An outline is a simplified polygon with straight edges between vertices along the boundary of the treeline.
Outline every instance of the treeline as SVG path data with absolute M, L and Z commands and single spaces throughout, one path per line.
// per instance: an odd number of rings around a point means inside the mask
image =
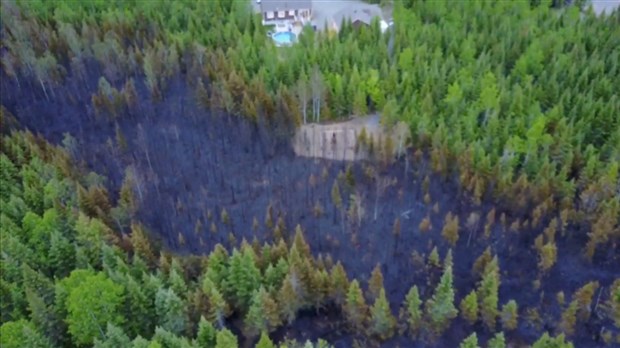
M 421 264 L 429 275 L 425 286 L 413 285 L 402 302 L 398 315 L 394 315 L 384 289 L 381 268 L 377 265 L 367 283 L 349 278 L 341 263 L 322 256 L 314 257 L 299 225 L 290 239 L 279 237 L 271 243 L 242 242 L 231 250 L 218 244 L 208 256 L 174 256 L 160 250 L 151 243 L 144 228 L 134 219 L 129 233 L 120 233 L 112 216 L 115 209 L 130 210 L 134 190 L 123 191 L 117 204 L 111 203 L 99 177 L 93 173 L 85 175 L 73 165 L 65 150 L 51 145 L 30 133 L 16 132 L 3 137 L 0 158 L 1 209 L 0 240 L 2 244 L 1 313 L 0 341 L 3 347 L 58 347 L 81 346 L 110 347 L 238 347 L 241 340 L 231 331 L 240 329 L 243 336 L 258 347 L 276 347 L 268 335 L 278 328 L 292 323 L 301 310 L 339 310 L 343 319 L 339 326 L 357 336 L 362 345 L 375 344 L 398 334 L 425 340 L 437 340 L 457 316 L 474 326 L 480 324 L 493 336 L 487 343 L 489 347 L 504 347 L 508 344 L 503 332 L 513 331 L 519 323 L 518 305 L 513 299 L 499 304 L 500 264 L 488 249 L 475 263 L 472 272 L 479 279 L 477 287 L 459 301 L 454 290 L 452 251 L 448 250 L 442 261 L 436 247 Z M 588 321 L 598 283 L 592 281 L 576 291 L 561 317 L 561 332 L 571 335 L 578 324 Z M 608 297 L 595 300 L 620 327 L 620 282 L 615 281 Z M 563 334 L 553 337 L 545 333 L 533 347 L 572 347 Z M 329 347 L 325 341 L 315 343 L 280 342 L 279 347 Z M 476 333 L 463 340 L 461 347 L 478 347 Z M 233 329 L 227 319 L 234 315 L 243 318 L 242 328 Z M 268 218 L 264 224 L 283 229 L 281 220 L 276 226 Z M 608 344 L 614 339 L 609 330 Z
M 280 50 L 270 43 L 258 16 L 242 1 L 113 2 L 90 2 L 8 1 L 3 4 L 3 72 L 20 89 L 25 84 L 41 91 L 48 100 L 54 100 L 54 87 L 69 78 L 93 91 L 92 103 L 97 112 L 112 117 L 140 114 L 135 88 L 148 88 L 153 102 L 164 101 L 170 81 L 182 75 L 195 90 L 198 101 L 207 108 L 242 117 L 288 132 L 293 124 L 379 112 L 388 128 L 401 119 L 411 126 L 410 144 L 430 155 L 434 170 L 445 176 L 457 174 L 463 187 L 472 194 L 474 205 L 490 198 L 520 219 L 520 225 L 536 227 L 538 220 L 559 217 L 561 225 L 576 224 L 591 232 L 571 237 L 588 239 L 583 252 L 589 259 L 618 240 L 619 198 L 620 100 L 613 86 L 620 85 L 618 12 L 602 18 L 573 6 L 556 11 L 546 2 L 532 6 L 526 2 L 394 2 L 394 28 L 381 35 L 378 23 L 356 30 L 346 23 L 339 33 L 315 32 L 306 27 L 294 47 Z M 93 73 L 100 82 L 92 86 Z

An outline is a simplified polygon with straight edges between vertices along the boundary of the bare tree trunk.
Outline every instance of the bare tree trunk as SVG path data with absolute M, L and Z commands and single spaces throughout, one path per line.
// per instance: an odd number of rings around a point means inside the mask
M 377 188 L 375 199 L 374 210 L 374 214 L 373 218 L 375 222 L 377 220 L 378 210 L 378 206 L 379 192 Z
M 311 81 L 312 81 L 313 110 L 313 116 L 315 122 L 320 122 L 321 103 L 322 95 L 322 78 L 320 74 L 320 71 L 316 65 L 313 69 Z
M 44 82 L 41 80 L 43 79 L 39 79 L 40 84 L 47 100 L 48 102 L 50 101 L 49 96 L 46 89 Z

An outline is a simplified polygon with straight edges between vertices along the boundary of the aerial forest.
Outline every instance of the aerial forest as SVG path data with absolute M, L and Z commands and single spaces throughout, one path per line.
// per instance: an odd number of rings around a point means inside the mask
M 161 348 L 518 347 L 551 348 L 620 347 L 620 10 L 598 16 L 585 2 L 400 0 L 380 1 L 393 15 L 393 25 L 383 31 L 378 19 L 363 27 L 344 20 L 336 30 L 306 26 L 291 47 L 277 47 L 253 7 L 254 0 L 83 0 L 1 0 L 0 61 L 0 347 L 5 348 L 97 347 Z M 358 161 L 297 156 L 290 143 L 300 126 L 336 123 L 370 115 L 378 116 L 381 129 L 403 135 L 398 140 L 359 135 L 354 149 L 369 154 Z

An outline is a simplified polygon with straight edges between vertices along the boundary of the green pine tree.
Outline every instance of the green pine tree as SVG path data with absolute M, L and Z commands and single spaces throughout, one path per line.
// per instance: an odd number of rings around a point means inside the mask
M 95 337 L 94 348 L 107 348 L 128 347 L 131 343 L 130 339 L 121 328 L 117 327 L 112 324 L 108 323 L 104 341 L 102 341 Z
M 344 305 L 347 292 L 349 288 L 349 281 L 345 270 L 339 260 L 336 265 L 331 269 L 331 286 L 330 297 L 338 307 Z
M 366 322 L 368 314 L 368 307 L 365 301 L 364 296 L 357 280 L 353 280 L 349 286 L 344 307 L 344 311 L 346 316 L 346 320 L 355 331 L 361 332 Z
M 518 322 L 518 306 L 515 300 L 511 300 L 503 305 L 501 313 L 501 319 L 502 325 L 505 330 L 513 330 L 517 328 Z
M 237 348 L 239 347 L 237 338 L 236 337 L 230 330 L 226 329 L 219 330 L 216 336 L 216 343 L 215 348 Z
M 383 287 L 383 275 L 379 264 L 377 264 L 373 270 L 370 278 L 368 282 L 368 288 L 370 295 L 370 299 L 376 299 L 380 292 Z
M 278 293 L 278 301 L 282 318 L 289 324 L 295 320 L 297 313 L 302 306 L 303 300 L 296 289 L 299 289 L 299 280 L 294 276 L 289 273 L 285 278 Z
M 375 302 L 370 310 L 371 317 L 370 322 L 370 334 L 377 336 L 382 340 L 385 340 L 389 338 L 394 334 L 394 330 L 396 325 L 396 321 L 391 312 L 390 307 L 385 294 L 385 290 L 381 288 Z
M 406 310 L 406 315 L 408 327 L 409 331 L 412 336 L 418 332 L 422 325 L 422 312 L 421 308 L 422 302 L 420 298 L 418 288 L 414 284 L 410 289 L 406 296 L 405 301 L 403 305 Z
M 488 348 L 506 348 L 506 346 L 505 337 L 503 332 L 499 332 L 492 338 L 488 341 Z
M 546 331 L 532 346 L 532 348 L 574 348 L 573 344 L 565 341 L 564 333 L 552 338 Z
M 433 331 L 438 335 L 442 333 L 447 327 L 452 319 L 453 319 L 457 316 L 458 311 L 454 305 L 454 295 L 452 269 L 451 267 L 447 267 L 442 275 L 439 283 L 435 289 L 432 298 L 426 301 L 426 312 Z
M 239 309 L 244 311 L 249 308 L 254 293 L 261 284 L 261 274 L 255 263 L 255 257 L 251 248 L 246 248 L 241 252 L 235 249 L 230 259 L 230 265 L 228 271 L 228 275 L 225 282 L 231 302 Z
M 500 282 L 498 261 L 496 256 L 486 265 L 482 279 L 479 284 L 477 292 L 478 296 L 480 312 L 483 321 L 490 331 L 494 331 L 498 314 L 498 293 Z
M 461 348 L 479 348 L 478 343 L 478 341 L 476 333 L 474 332 L 464 340 L 462 342 L 459 346 Z
M 255 347 L 256 348 L 276 348 L 276 346 L 271 340 L 266 332 L 262 332 L 260 338 Z
M 203 317 L 201 317 L 199 322 L 197 335 L 196 337 L 195 344 L 200 347 L 214 347 L 216 342 L 216 338 L 217 332 L 211 322 L 207 320 Z
M 472 325 L 477 321 L 478 317 L 478 300 L 477 295 L 475 290 L 473 290 L 461 301 L 460 306 L 460 311 L 463 318 L 471 325 Z
M 281 323 L 279 309 L 277 304 L 263 286 L 258 291 L 256 291 L 253 297 L 251 305 L 245 318 L 246 329 L 248 337 L 252 338 L 257 336 L 262 332 L 271 332 Z

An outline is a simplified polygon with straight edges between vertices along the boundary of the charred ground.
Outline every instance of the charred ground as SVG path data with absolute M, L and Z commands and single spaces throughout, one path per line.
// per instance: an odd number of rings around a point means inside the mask
M 88 88 L 69 77 L 65 84 L 56 86 L 49 101 L 35 86 L 17 86 L 4 75 L 2 81 L 2 103 L 24 127 L 58 144 L 64 144 L 77 161 L 108 179 L 102 183 L 116 199 L 126 172 L 130 167 L 141 186 L 138 215 L 165 250 L 179 254 L 208 254 L 218 242 L 230 248 L 238 247 L 241 240 L 272 241 L 279 220 L 284 239 L 291 240 L 297 223 L 301 226 L 314 254 L 341 261 L 352 278 L 367 280 L 374 266 L 380 264 L 392 310 L 396 315 L 409 287 L 417 283 L 423 298 L 429 297 L 442 272 L 424 261 L 436 246 L 442 259 L 450 246 L 441 236 L 445 216 L 449 211 L 461 220 L 460 238 L 453 249 L 456 297 L 458 301 L 477 285 L 478 278 L 472 275 L 472 264 L 488 246 L 498 257 L 501 271 L 500 304 L 512 299 L 516 300 L 525 318 L 526 308 L 537 308 L 540 319 L 521 319 L 518 329 L 507 335 L 512 342 L 531 342 L 543 331 L 554 330 L 561 310 L 555 299 L 556 292 L 571 293 L 589 281 L 598 280 L 603 290 L 612 283 L 618 272 L 605 255 L 597 255 L 592 264 L 585 262 L 580 251 L 585 239 L 584 226 L 572 225 L 561 231 L 555 268 L 541 278 L 538 271 L 538 256 L 533 247 L 534 240 L 555 215 L 551 213 L 536 226 L 511 231 L 510 226 L 515 220 L 532 219 L 527 213 L 504 210 L 491 191 L 478 204 L 460 189 L 457 174 L 439 175 L 430 170 L 429 160 L 410 148 L 405 158 L 387 162 L 379 161 L 344 162 L 294 157 L 289 141 L 293 128 L 288 125 L 275 130 L 266 121 L 251 123 L 245 119 L 200 107 L 192 87 L 182 75 L 174 78 L 163 100 L 152 101 L 144 85 L 136 83 L 139 102 L 133 110 L 126 109 L 115 117 L 95 112 L 89 100 L 97 91 L 97 79 L 87 82 Z M 352 337 L 343 330 L 336 310 L 328 309 L 319 313 L 303 311 L 294 326 L 277 330 L 280 337 L 326 338 L 337 346 L 350 346 Z M 577 329 L 575 343 L 592 347 L 599 344 L 601 328 L 610 328 L 609 323 L 593 315 L 587 323 Z M 469 331 L 460 317 L 436 344 L 440 346 L 455 346 Z M 389 346 L 423 345 L 401 336 L 388 341 Z M 493 209 L 497 218 L 487 237 L 483 237 L 487 216 Z M 334 203 L 333 189 L 336 182 L 339 188 L 343 206 Z M 364 212 L 361 217 L 348 214 L 352 204 L 358 204 Z M 479 217 L 479 222 L 465 224 L 473 213 Z M 388 179 L 394 183 L 381 190 L 377 187 Z M 540 287 L 534 292 L 533 281 L 541 279 Z M 476 329 L 481 337 L 488 337 L 481 326 Z M 395 233 L 395 223 L 400 225 L 400 233 Z M 429 226 L 420 225 L 427 218 Z

